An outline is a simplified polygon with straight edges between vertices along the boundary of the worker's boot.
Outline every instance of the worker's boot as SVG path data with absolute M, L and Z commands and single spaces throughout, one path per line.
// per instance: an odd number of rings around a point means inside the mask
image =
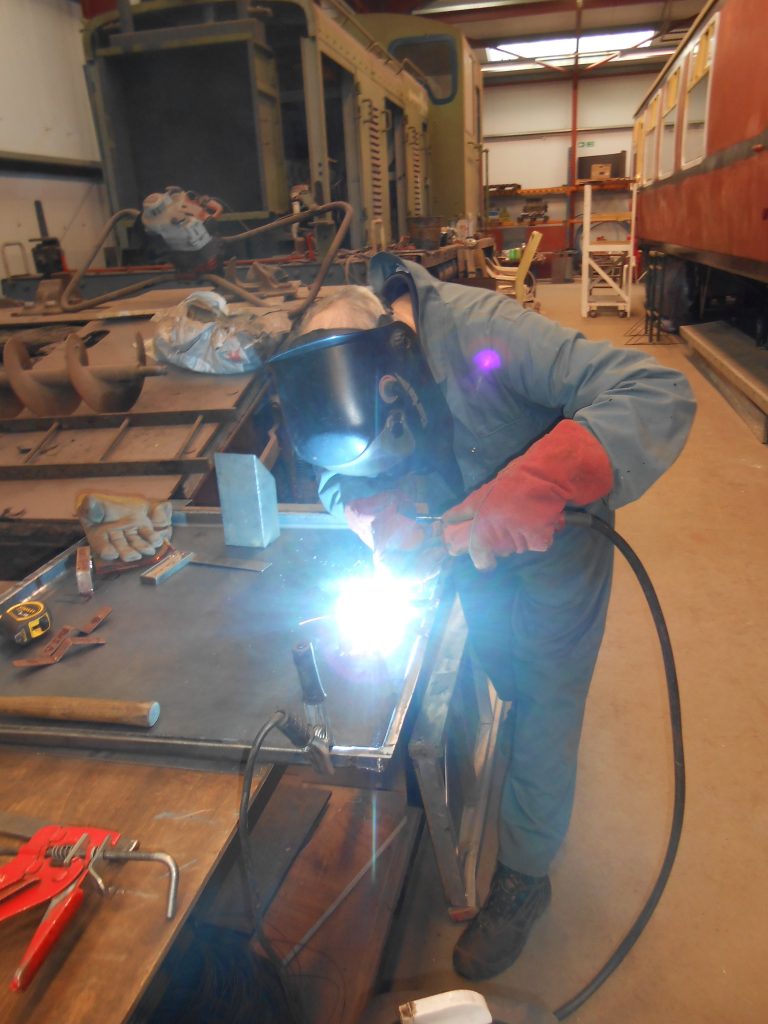
M 454 950 L 453 962 L 455 970 L 461 975 L 474 981 L 494 976 L 509 967 L 518 957 L 523 949 L 533 925 L 549 904 L 551 896 L 551 888 L 548 876 L 537 877 L 521 874 L 498 863 L 489 894 L 483 907 L 461 936 Z

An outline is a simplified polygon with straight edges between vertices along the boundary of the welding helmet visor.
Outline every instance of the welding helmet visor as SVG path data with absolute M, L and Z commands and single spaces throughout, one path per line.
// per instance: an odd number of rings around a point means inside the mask
M 421 351 L 417 336 L 405 323 L 384 316 L 377 326 L 368 330 L 342 329 L 313 331 L 298 339 L 293 347 L 272 357 L 270 364 L 288 434 L 296 453 L 304 460 L 320 468 L 350 476 L 373 477 L 394 472 L 424 472 L 430 457 L 426 436 L 449 426 L 448 408 Z

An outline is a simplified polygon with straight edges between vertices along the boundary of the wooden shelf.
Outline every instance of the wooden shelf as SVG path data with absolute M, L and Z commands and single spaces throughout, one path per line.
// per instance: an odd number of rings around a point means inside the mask
M 563 220 L 550 220 L 545 223 L 537 222 L 534 224 L 512 222 L 506 221 L 493 224 L 487 223 L 485 228 L 498 228 L 502 229 L 519 228 L 521 229 L 530 227 L 536 229 L 558 226 L 563 227 L 567 222 Z
M 507 185 L 491 185 L 488 189 L 488 199 L 504 199 L 527 198 L 551 195 L 559 195 L 568 196 L 582 191 L 585 185 L 590 184 L 594 190 L 611 191 L 631 191 L 632 179 L 622 178 L 613 178 L 615 179 L 579 180 L 573 185 L 566 185 L 537 189 L 533 188 L 513 190 Z
M 505 229 L 533 227 L 537 229 L 557 226 L 561 227 L 570 224 L 583 224 L 583 216 L 580 215 L 566 220 L 549 220 L 545 223 L 537 222 L 532 225 L 510 221 L 500 221 L 496 223 L 486 223 L 486 229 L 493 228 Z M 629 222 L 631 218 L 629 211 L 628 212 L 600 214 L 593 218 L 593 223 L 602 222 Z

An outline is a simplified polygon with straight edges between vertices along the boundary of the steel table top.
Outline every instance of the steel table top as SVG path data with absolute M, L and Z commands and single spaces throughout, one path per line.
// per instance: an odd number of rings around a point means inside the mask
M 314 641 L 334 740 L 333 762 L 383 770 L 392 757 L 421 675 L 425 672 L 438 613 L 436 598 L 427 601 L 400 648 L 388 657 L 353 657 L 340 650 L 330 616 L 340 578 L 370 569 L 370 555 L 359 540 L 324 513 L 281 514 L 281 537 L 266 549 L 225 548 L 219 515 L 210 510 L 183 512 L 174 528 L 173 543 L 178 550 L 248 556 L 270 564 L 263 572 L 190 564 L 156 587 L 143 582 L 136 571 L 97 577 L 94 596 L 88 601 L 77 593 L 74 566 L 76 546 L 0 597 L 0 611 L 17 600 L 35 596 L 45 601 L 53 615 L 52 633 L 63 624 L 82 626 L 105 604 L 113 610 L 94 635 L 107 640 L 105 646 L 69 652 L 58 664 L 36 669 L 13 667 L 12 658 L 40 653 L 41 642 L 24 650 L 3 640 L 0 695 L 61 695 L 160 701 L 160 721 L 150 730 L 83 724 L 0 719 L 0 742 L 130 753 L 161 758 L 241 762 L 261 724 L 278 708 L 302 717 L 301 693 L 291 651 L 296 641 Z M 273 730 L 264 749 L 264 759 L 300 761 L 305 757 Z

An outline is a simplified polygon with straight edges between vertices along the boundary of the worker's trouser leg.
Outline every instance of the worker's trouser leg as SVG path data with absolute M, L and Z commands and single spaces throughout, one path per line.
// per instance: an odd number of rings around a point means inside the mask
M 585 702 L 603 634 L 611 582 L 612 548 L 604 538 L 584 530 L 570 529 L 559 536 L 554 548 L 545 554 L 516 556 L 501 561 L 493 573 L 478 573 L 464 565 L 457 574 L 473 651 L 502 698 L 512 701 L 514 720 L 510 760 L 500 804 L 499 859 L 505 866 L 530 875 L 544 875 L 566 834 L 573 804 L 578 748 Z

